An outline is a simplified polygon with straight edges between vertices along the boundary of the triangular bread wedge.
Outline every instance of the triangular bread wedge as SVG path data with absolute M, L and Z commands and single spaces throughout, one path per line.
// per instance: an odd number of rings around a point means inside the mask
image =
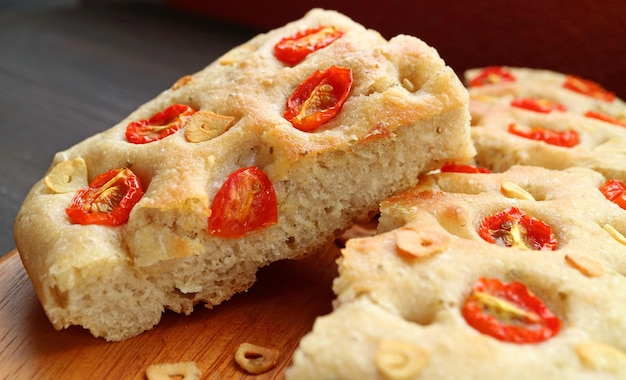
M 313 253 L 357 220 L 365 220 L 377 212 L 380 200 L 416 184 L 420 175 L 453 160 L 468 160 L 475 154 L 469 132 L 468 95 L 461 82 L 433 49 L 417 38 L 399 35 L 389 41 L 338 13 L 315 8 L 302 19 L 259 36 L 229 52 L 203 70 L 182 79 L 111 128 L 57 154 L 45 179 L 35 185 L 21 207 L 14 227 L 17 248 L 46 313 L 56 329 L 80 324 L 94 335 L 115 341 L 131 337 L 157 325 L 165 308 L 188 315 L 199 302 L 210 308 L 253 285 L 257 269 L 277 260 L 296 258 Z M 112 169 L 131 170 L 142 184 L 144 192 L 122 225 L 112 226 L 73 223 L 65 212 L 80 188 Z M 130 141 L 144 136 L 129 126 L 168 124 L 155 116 L 177 103 L 194 109 L 177 132 L 150 143 L 137 144 Z M 313 33 L 316 50 L 296 62 L 284 63 L 276 58 L 276 46 L 284 39 L 303 34 Z M 216 195 L 239 169 L 254 168 L 253 177 L 237 176 L 225 198 L 227 206 L 214 207 Z M 307 96 L 306 89 L 318 71 L 342 74 L 318 83 Z M 226 235 L 218 216 L 240 224 Z M 322 47 L 316 44 L 338 30 L 341 36 Z M 120 202 L 113 196 L 100 205 L 105 212 Z M 286 108 L 304 109 L 287 119 Z M 259 199 L 260 194 L 274 194 L 276 201 Z M 346 86 L 346 71 L 352 75 L 352 86 Z M 312 128 L 308 116 L 322 120 Z M 80 206 L 87 213 L 100 209 Z M 125 170 L 121 176 L 125 181 L 131 175 Z M 309 31 L 322 26 L 330 27 L 317 32 Z M 287 106 L 289 98 L 295 98 L 295 105 Z M 211 219 L 218 225 L 209 229 Z M 109 182 L 110 190 L 120 191 Z

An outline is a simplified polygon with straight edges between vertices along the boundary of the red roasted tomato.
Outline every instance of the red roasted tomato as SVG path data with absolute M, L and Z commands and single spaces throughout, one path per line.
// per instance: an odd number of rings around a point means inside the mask
M 623 209 L 626 209 L 626 184 L 618 179 L 612 179 L 605 182 L 600 188 L 600 190 L 605 197 L 609 200 L 615 203 Z
M 324 71 L 317 71 L 300 84 L 288 99 L 286 105 L 286 109 L 283 116 L 296 128 L 303 131 L 312 131 L 319 127 L 333 118 L 339 113 L 345 102 L 351 89 L 353 80 L 351 70 L 348 68 L 333 66 Z
M 468 173 L 492 173 L 489 169 L 467 164 L 456 164 L 452 163 L 450 164 L 446 164 L 441 167 L 441 172 L 447 172 Z
M 208 230 L 211 235 L 227 238 L 238 238 L 250 231 L 261 229 L 277 222 L 277 201 L 273 185 L 266 175 L 257 167 L 245 167 L 231 173 L 216 194 L 211 204 L 211 215 L 208 222 Z
M 127 222 L 132 209 L 143 195 L 143 189 L 137 176 L 130 169 L 125 168 L 121 169 L 113 169 L 96 177 L 88 186 L 77 191 L 66 210 L 67 215 L 73 223 L 80 224 L 119 225 Z
M 342 36 L 344 32 L 337 28 L 330 26 L 321 26 L 309 29 L 297 33 L 291 36 L 283 38 L 275 45 L 274 52 L 276 58 L 281 61 L 290 65 L 294 65 L 302 61 L 311 53 L 329 45 Z
M 584 116 L 589 118 L 593 118 L 599 120 L 613 124 L 624 127 L 626 127 L 626 121 L 611 117 L 611 116 L 598 112 L 589 110 L 584 115 Z
M 512 206 L 495 214 L 485 217 L 480 224 L 478 230 L 479 235 L 487 242 L 501 246 L 535 250 L 554 250 L 557 246 L 557 241 L 549 225 L 538 219 L 527 215 L 517 207 Z
M 485 85 L 498 83 L 503 82 L 512 82 L 516 80 L 516 79 L 512 73 L 501 66 L 492 66 L 485 68 L 473 79 L 469 82 L 470 87 L 477 87 Z
M 508 132 L 515 135 L 533 140 L 542 141 L 548 144 L 558 146 L 570 148 L 579 144 L 579 136 L 577 132 L 573 130 L 557 131 L 549 130 L 542 127 L 524 128 L 519 128 L 516 123 L 511 123 L 508 128 Z
M 552 111 L 566 111 L 566 107 L 561 104 L 552 101 L 548 99 L 543 98 L 539 99 L 533 98 L 518 98 L 511 101 L 511 106 L 528 110 L 541 113 L 548 113 Z
M 563 87 L 570 90 L 590 97 L 608 102 L 612 102 L 615 98 L 615 94 L 605 89 L 597 83 L 590 80 L 584 79 L 580 77 L 572 75 L 568 75 L 563 85 Z
M 473 286 L 472 291 L 462 308 L 462 314 L 468 324 L 480 332 L 502 341 L 520 344 L 544 342 L 559 333 L 561 327 L 561 321 L 546 306 L 543 301 L 531 293 L 524 284 L 518 282 L 504 283 L 497 279 L 480 278 Z
M 136 144 L 141 144 L 148 143 L 162 139 L 174 133 L 185 125 L 190 116 L 195 113 L 195 109 L 189 106 L 181 104 L 175 104 L 162 111 L 155 114 L 148 119 L 137 120 L 129 123 L 126 130 L 126 135 L 127 141 Z

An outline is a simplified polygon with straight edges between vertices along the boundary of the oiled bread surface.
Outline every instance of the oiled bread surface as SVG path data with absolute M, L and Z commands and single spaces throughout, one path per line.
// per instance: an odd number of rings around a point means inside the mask
M 601 174 L 586 168 L 571 168 L 559 171 L 535 167 L 516 166 L 504 173 L 494 174 L 441 173 L 429 176 L 415 188 L 383 202 L 378 236 L 349 240 L 339 262 L 339 276 L 333 284 L 337 299 L 333 313 L 318 318 L 311 333 L 303 338 L 287 373 L 289 379 L 352 378 L 386 379 L 385 374 L 397 374 L 395 378 L 426 379 L 526 379 L 530 378 L 605 379 L 623 379 L 626 374 L 626 345 L 621 337 L 626 333 L 626 239 L 626 211 L 606 199 L 597 188 L 605 181 Z M 521 281 L 562 321 L 562 329 L 557 335 L 541 343 L 518 344 L 501 341 L 475 330 L 463 319 L 461 309 L 475 281 L 481 277 L 496 278 L 504 282 Z M 478 225 L 483 218 L 514 205 L 551 226 L 559 246 L 555 251 L 522 250 L 488 243 L 478 235 Z M 599 270 L 591 275 L 572 264 L 572 259 Z M 407 242 L 414 243 L 420 256 L 406 255 Z M 526 192 L 509 192 L 511 182 Z M 395 355 L 396 360 L 383 360 L 383 355 Z M 610 233 L 607 224 L 619 233 Z M 531 197 L 513 195 L 528 193 Z

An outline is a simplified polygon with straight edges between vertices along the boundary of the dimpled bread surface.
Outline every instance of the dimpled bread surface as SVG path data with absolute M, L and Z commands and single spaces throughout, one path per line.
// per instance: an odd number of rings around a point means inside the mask
M 619 98 L 606 99 L 586 95 L 563 87 L 569 75 L 548 70 L 512 67 L 501 67 L 511 74 L 514 80 L 496 81 L 482 85 L 472 86 L 472 82 L 485 68 L 468 70 L 464 75 L 470 96 L 470 110 L 472 117 L 472 138 L 478 152 L 475 161 L 477 165 L 500 173 L 515 164 L 540 166 L 553 169 L 561 169 L 577 166 L 589 167 L 611 178 L 626 180 L 626 104 Z M 512 122 L 523 128 L 542 127 L 552 131 L 575 131 L 579 136 L 579 143 L 571 147 L 557 146 L 511 134 L 506 130 Z M 544 113 L 512 106 L 511 102 L 517 99 L 547 100 L 562 105 L 563 109 Z M 614 123 L 587 116 L 590 111 L 613 118 Z
M 129 338 L 155 326 L 165 309 L 189 314 L 199 302 L 210 308 L 253 285 L 257 269 L 277 260 L 304 257 L 332 241 L 336 235 L 356 221 L 370 218 L 382 199 L 418 183 L 418 175 L 436 168 L 448 161 L 470 159 L 475 153 L 469 134 L 468 95 L 459 78 L 447 67 L 436 51 L 417 38 L 403 35 L 387 40 L 337 12 L 315 9 L 293 23 L 259 36 L 230 51 L 203 70 L 186 77 L 139 108 L 115 126 L 55 155 L 48 179 L 59 165 L 78 168 L 83 160 L 86 171 L 71 172 L 68 177 L 84 183 L 113 168 L 129 167 L 144 184 L 145 194 L 133 208 L 127 223 L 117 227 L 72 224 L 65 213 L 75 191 L 62 191 L 43 180 L 34 186 L 19 212 L 15 226 L 16 245 L 46 313 L 56 329 L 79 324 L 96 336 L 115 341 Z M 257 166 L 271 181 L 277 197 L 277 223 L 233 239 L 208 235 L 207 226 L 212 199 L 231 172 L 247 166 Z M 283 117 L 286 101 L 298 85 L 317 70 L 324 70 L 334 65 L 352 69 L 353 86 L 339 115 L 311 133 L 297 130 Z M 189 142 L 185 128 L 161 140 L 141 145 L 128 143 L 124 135 L 130 121 L 148 118 L 176 102 L 198 109 L 187 124 L 202 122 L 193 118 L 207 111 L 233 119 L 233 125 L 205 141 Z M 275 44 L 283 38 L 319 25 L 335 26 L 344 32 L 343 36 L 295 65 L 282 64 L 273 54 Z
M 602 175 L 587 168 L 570 168 L 560 171 L 516 165 L 505 173 L 491 174 L 442 173 L 429 175 L 417 187 L 382 202 L 378 235 L 349 240 L 339 260 L 339 276 L 332 285 L 337 296 L 332 313 L 318 318 L 311 333 L 303 338 L 287 373 L 289 379 L 502 379 L 626 379 L 626 344 L 622 338 L 626 329 L 626 211 L 606 199 L 598 189 L 605 179 Z M 501 341 L 472 328 L 464 319 L 461 309 L 475 281 L 481 277 L 496 278 L 504 282 L 520 281 L 562 321 L 561 329 L 554 337 L 539 343 L 518 344 Z M 524 250 L 487 243 L 477 232 L 480 220 L 513 205 L 548 224 L 559 242 L 556 250 Z

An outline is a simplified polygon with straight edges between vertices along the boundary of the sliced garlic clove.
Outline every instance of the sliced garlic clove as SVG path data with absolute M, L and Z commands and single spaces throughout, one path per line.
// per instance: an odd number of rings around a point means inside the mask
M 411 343 L 407 342 L 391 340 L 382 340 L 379 344 L 376 354 L 375 361 L 377 368 L 384 378 L 391 380 L 399 380 L 415 378 L 421 371 L 426 364 L 428 359 L 428 353 L 426 349 Z
M 52 168 L 49 173 L 45 176 L 44 181 L 45 185 L 53 192 L 59 194 L 73 192 L 88 185 L 88 174 L 85 161 L 81 158 L 77 158 L 61 162 Z
M 207 141 L 219 136 L 228 130 L 234 123 L 235 119 L 234 117 L 221 115 L 208 111 L 198 111 L 187 122 L 185 129 L 185 138 L 190 142 L 197 143 Z
M 626 352 L 607 344 L 598 342 L 588 342 L 577 345 L 576 352 L 582 364 L 589 368 L 596 370 L 609 371 L 607 372 L 626 374 Z
M 235 355 L 235 360 L 240 367 L 250 374 L 261 374 L 266 372 L 275 367 L 278 361 L 279 351 L 276 349 L 259 346 L 249 343 L 241 343 L 237 349 Z
M 153 364 L 148 367 L 146 371 L 146 378 L 149 380 L 169 380 L 173 379 L 188 380 L 196 380 L 200 379 L 201 373 L 195 362 L 180 362 L 176 363 L 167 363 Z
M 509 198 L 513 198 L 523 200 L 529 200 L 534 201 L 535 199 L 530 193 L 515 183 L 508 181 L 506 181 L 501 184 L 501 191 L 503 195 Z
M 193 76 L 189 75 L 185 75 L 177 80 L 171 87 L 171 90 L 176 90 L 191 83 L 193 83 L 194 79 Z
M 427 232 L 423 232 L 413 228 L 407 227 L 402 227 L 395 231 L 396 248 L 399 254 L 406 256 L 417 258 L 424 257 L 443 251 L 450 245 L 450 237 L 443 233 L 430 230 Z
M 605 272 L 601 264 L 595 260 L 584 256 L 573 254 L 566 254 L 565 257 L 565 261 L 571 266 L 576 269 L 584 275 L 588 277 L 596 277 L 601 275 Z
M 611 236 L 620 243 L 624 245 L 626 245 L 626 237 L 618 231 L 613 226 L 609 224 L 605 224 L 603 227 L 604 230 L 608 232 L 610 236 Z

